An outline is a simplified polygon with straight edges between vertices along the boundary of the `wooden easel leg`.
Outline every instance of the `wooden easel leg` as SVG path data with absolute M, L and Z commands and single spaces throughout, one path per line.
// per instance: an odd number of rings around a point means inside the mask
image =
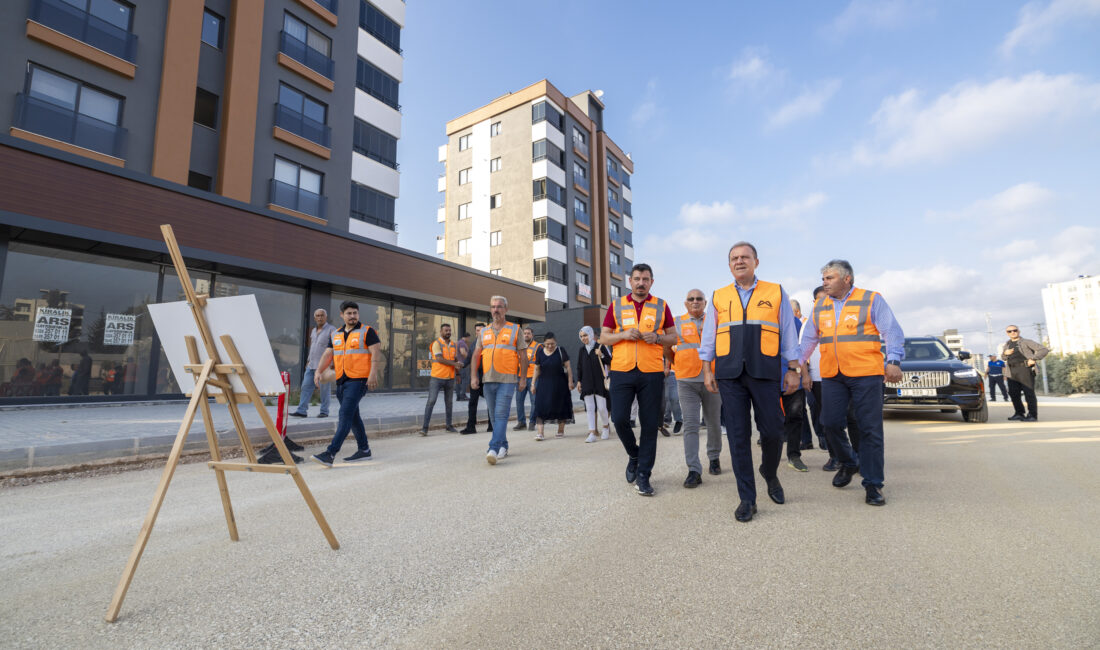
M 112 599 L 106 618 L 107 622 L 116 622 L 122 604 L 155 523 L 156 519 L 177 465 L 187 436 L 193 422 L 197 407 L 206 400 L 205 382 L 214 364 L 213 360 L 208 360 L 205 367 L 196 382 L 194 390 L 150 507 L 136 542 Z
M 248 435 L 246 426 L 235 399 L 234 394 L 230 391 L 226 391 L 226 396 L 227 406 L 237 434 L 241 443 L 243 451 L 249 463 L 256 464 L 257 460 L 253 447 Z M 265 414 L 266 409 L 262 409 Z
M 239 538 L 228 490 L 224 469 L 214 468 L 229 532 L 230 539 L 237 542 Z M 218 462 L 222 460 L 213 421 L 205 389 L 204 396 L 199 402 L 212 461 Z M 188 335 L 185 340 L 192 365 L 200 363 L 196 339 Z

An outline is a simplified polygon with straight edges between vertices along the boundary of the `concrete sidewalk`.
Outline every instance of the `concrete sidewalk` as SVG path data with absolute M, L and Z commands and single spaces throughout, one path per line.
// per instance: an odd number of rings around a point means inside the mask
M 0 471 L 53 467 L 109 459 L 125 459 L 150 454 L 162 454 L 170 451 L 188 403 L 176 402 L 12 407 L 0 408 Z M 427 392 L 367 394 L 361 402 L 360 409 L 368 437 L 413 430 L 422 426 Z M 289 418 L 288 435 L 297 440 L 310 440 L 332 436 L 335 431 L 338 405 L 334 398 L 332 411 L 327 418 L 318 418 L 319 407 L 311 407 L 309 418 Z M 218 438 L 227 446 L 240 445 L 227 406 L 210 402 Z M 248 404 L 240 408 L 251 439 L 259 444 L 269 441 L 256 408 Z M 198 414 L 189 432 L 185 449 L 206 449 L 207 445 L 202 419 Z M 460 428 L 466 424 L 468 402 L 455 402 L 453 419 L 455 426 Z M 436 405 L 432 420 L 432 429 L 445 425 L 445 408 L 441 397 Z M 484 399 L 479 401 L 478 418 L 484 431 L 487 413 Z M 277 409 L 272 405 L 268 410 L 274 420 Z

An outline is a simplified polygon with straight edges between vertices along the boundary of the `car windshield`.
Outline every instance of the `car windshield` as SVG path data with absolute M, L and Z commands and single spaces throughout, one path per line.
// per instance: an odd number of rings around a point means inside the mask
M 952 356 L 949 350 L 942 342 L 937 339 L 923 339 L 911 340 L 907 339 L 904 344 L 905 356 L 905 361 L 938 361 L 950 359 Z

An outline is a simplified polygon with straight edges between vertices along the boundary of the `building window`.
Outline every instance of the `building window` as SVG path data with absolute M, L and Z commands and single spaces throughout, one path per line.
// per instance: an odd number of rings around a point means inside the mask
M 564 168 L 564 152 L 552 143 L 545 139 L 532 143 L 532 162 L 546 159 L 551 161 L 560 168 Z
M 578 177 L 583 179 L 587 179 L 587 169 L 582 165 L 574 161 L 573 170 L 575 179 Z
M 501 134 L 501 126 L 502 126 L 500 121 L 491 124 L 490 129 L 490 136 L 495 137 Z
M 497 246 L 501 245 L 502 239 L 502 231 L 494 231 L 490 233 L 490 246 Z
M 326 77 L 332 80 L 334 63 L 331 57 L 331 40 L 325 35 L 289 13 L 284 13 L 284 28 L 281 34 L 280 50 L 287 55 Z
M 458 184 L 463 185 L 469 183 L 469 177 L 471 168 L 467 168 L 459 171 L 458 176 Z
M 533 200 L 537 201 L 543 199 L 548 199 L 563 207 L 565 206 L 565 190 L 553 181 L 546 178 L 533 181 Z
M 459 137 L 458 146 L 460 151 L 466 150 L 470 148 L 470 141 L 471 135 L 467 134 Z
M 194 122 L 200 125 L 213 129 L 217 129 L 219 97 L 218 95 L 197 87 L 194 114 Z
M 203 19 L 201 37 L 202 42 L 221 50 L 223 46 L 224 30 L 224 18 L 213 12 L 205 8 Z
M 546 121 L 554 126 L 560 131 L 564 117 L 561 113 L 546 101 L 542 101 L 532 105 L 532 125 L 542 121 Z
M 396 52 L 401 53 L 400 43 L 401 29 L 399 25 L 388 17 L 371 3 L 361 0 L 359 26 L 375 37 L 385 45 Z
M 566 268 L 564 264 L 556 260 L 545 258 L 533 259 L 533 267 L 534 281 L 553 281 L 561 284 L 565 284 Z
M 189 171 L 187 186 L 205 191 L 212 191 L 213 189 L 212 177 L 193 171 Z
M 331 146 L 331 130 L 327 125 L 327 105 L 285 84 L 280 84 L 275 124 L 279 127 L 326 147 Z
M 580 234 L 575 234 L 575 247 L 579 249 L 586 250 L 588 249 L 588 239 Z
M 353 136 L 353 150 L 384 165 L 396 169 L 400 168 L 396 159 L 397 139 L 384 131 L 355 117 Z
M 490 172 L 495 172 L 501 170 L 501 158 L 497 157 L 490 161 Z
M 621 262 L 620 256 L 614 252 L 609 252 L 609 259 L 612 266 L 615 267 L 619 266 Z
M 400 110 L 399 99 L 399 82 L 395 79 L 363 59 L 357 58 L 356 86 L 360 89 L 396 110 Z
M 322 174 L 293 162 L 276 157 L 271 192 L 271 203 L 317 217 L 324 217 L 325 200 L 322 194 Z
M 137 36 L 131 32 L 134 6 L 115 0 L 37 0 L 31 3 L 30 19 L 90 45 L 107 53 L 131 62 L 135 61 Z
M 457 254 L 461 256 L 468 255 L 469 253 L 469 248 L 470 238 L 466 238 L 458 241 L 457 244 Z
M 500 276 L 502 275 L 502 269 L 496 268 L 498 269 L 491 269 L 490 272 L 491 275 Z
M 490 208 L 493 209 L 500 207 L 502 204 L 502 193 L 498 193 L 490 196 Z
M 614 221 L 609 220 L 609 231 L 615 233 L 619 233 L 620 229 L 618 223 Z
M 585 144 L 586 142 L 586 136 L 583 131 L 574 126 L 572 130 L 572 138 L 574 143 Z
M 547 217 L 541 217 L 533 221 L 533 240 L 549 239 L 564 245 L 566 240 L 566 227 L 554 220 Z
M 122 158 L 125 141 L 125 129 L 120 128 L 123 99 L 87 85 L 75 79 L 32 65 L 26 83 L 26 92 L 17 94 L 14 127 L 116 157 Z
M 611 287 L 611 293 L 612 299 L 617 301 L 621 296 L 621 290 L 619 286 L 613 284 Z
M 587 285 L 589 284 L 589 278 L 588 274 L 580 271 L 575 271 L 576 282 L 580 284 Z
M 351 196 L 350 217 L 368 223 L 391 230 L 395 230 L 395 198 L 364 185 L 351 181 Z
M 458 206 L 458 220 L 464 220 L 469 218 L 469 211 L 470 203 L 465 203 Z

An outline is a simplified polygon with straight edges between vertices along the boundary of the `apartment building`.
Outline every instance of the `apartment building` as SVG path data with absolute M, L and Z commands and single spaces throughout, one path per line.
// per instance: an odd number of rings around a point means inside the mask
M 363 320 L 379 330 L 388 364 L 382 387 L 392 390 L 422 389 L 427 383 L 427 346 L 444 321 L 461 330 L 469 319 L 485 319 L 489 295 L 508 295 L 517 319 L 540 320 L 544 304 L 540 289 L 397 248 L 393 206 L 400 193 L 396 145 L 401 133 L 399 94 L 403 62 L 400 45 L 406 5 L 397 0 L 17 0 L 0 17 L 0 175 L 0 402 L 135 399 L 178 394 L 145 309 L 147 303 L 179 299 L 179 288 L 157 226 L 172 223 L 199 292 L 215 296 L 255 294 L 280 368 L 290 371 L 292 388 L 299 383 L 313 308 L 326 307 L 334 319 L 341 300 L 358 300 Z M 85 353 L 92 357 L 91 394 L 69 396 L 72 374 Z M 110 391 L 101 381 L 112 373 L 125 379 Z
M 631 177 L 634 163 L 603 129 L 605 108 L 599 92 L 587 91 L 568 98 L 545 79 L 532 85 L 499 98 L 446 124 L 447 144 L 440 146 L 438 159 L 446 167 L 437 187 L 444 195 L 436 220 L 444 225 L 444 234 L 437 239 L 437 252 L 447 260 L 538 286 L 545 291 L 546 312 L 607 304 L 625 292 L 625 277 L 634 261 Z
M 1041 292 L 1050 347 L 1054 351 L 1061 354 L 1071 354 L 1091 352 L 1100 348 L 1100 277 L 1084 275 L 1069 281 L 1048 284 Z

